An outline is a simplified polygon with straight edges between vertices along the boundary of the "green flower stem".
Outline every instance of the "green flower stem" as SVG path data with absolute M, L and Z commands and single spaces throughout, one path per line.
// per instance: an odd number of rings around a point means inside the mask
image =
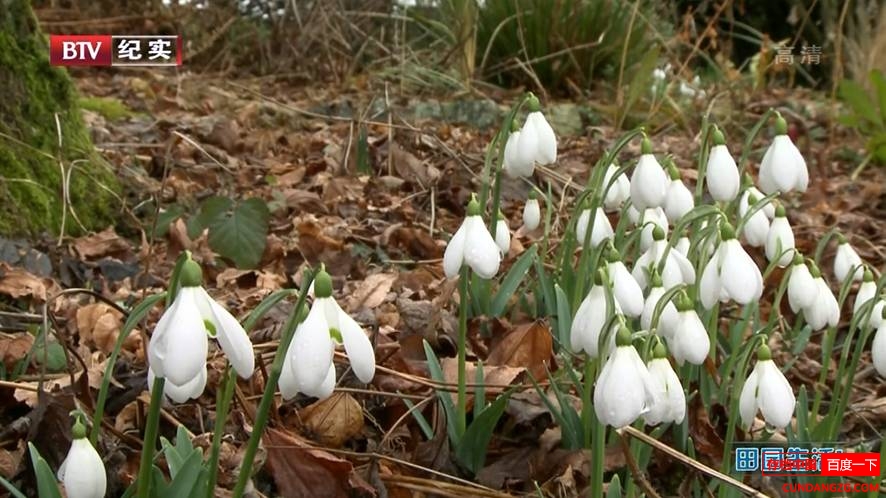
M 133 329 L 147 314 L 157 302 L 166 298 L 168 293 L 164 292 L 147 298 L 133 309 L 120 331 L 112 351 L 107 361 L 93 416 L 92 427 L 90 435 L 90 443 L 95 447 L 99 435 L 111 379 L 113 376 L 115 364 L 124 343 Z
M 458 368 L 457 387 L 457 408 L 456 431 L 460 439 L 465 434 L 466 428 L 467 395 L 466 390 L 466 353 L 467 331 L 468 297 L 470 277 L 469 269 L 466 265 L 461 268 L 459 295 L 459 321 L 457 351 L 457 364 Z
M 829 369 L 831 356 L 833 351 L 836 333 L 835 329 L 828 327 L 824 333 L 824 340 L 822 346 L 822 363 L 820 375 L 818 381 L 818 385 L 822 386 L 826 385 Z M 814 427 L 818 426 L 817 418 L 819 414 L 819 410 L 823 399 L 823 390 L 816 387 L 812 410 L 813 417 L 810 421 L 810 425 Z
M 237 482 L 232 495 L 241 498 L 251 477 L 253 462 L 265 428 L 268 420 L 271 407 L 277 388 L 279 378 L 281 374 L 285 356 L 294 335 L 301 313 L 307 298 L 307 293 L 313 279 L 313 275 L 306 275 L 302 283 L 298 301 L 292 311 L 282 332 L 282 336 L 271 367 L 264 392 L 257 412 L 255 424 L 245 451 Z
M 152 387 L 152 392 L 148 415 L 140 464 L 138 478 L 138 498 L 149 498 L 152 480 L 152 473 L 153 459 L 158 431 L 160 414 L 162 407 L 163 394 L 165 382 L 165 378 L 157 376 L 154 380 Z
M 224 434 L 225 424 L 236 384 L 236 373 L 229 363 L 226 370 L 224 388 L 219 393 L 216 406 L 215 426 L 210 458 L 208 464 L 208 469 L 209 473 L 207 490 L 207 498 L 214 498 L 217 479 L 221 441 Z
M 584 426 L 592 429 L 586 432 L 586 448 L 588 435 L 591 431 L 591 461 L 592 471 L 589 497 L 599 497 L 603 496 L 603 481 L 607 427 L 599 422 L 593 408 L 592 399 L 593 386 L 596 375 L 596 360 L 586 362 L 586 376 L 584 384 L 584 395 L 583 406 L 588 407 L 586 416 L 590 419 L 590 424 Z

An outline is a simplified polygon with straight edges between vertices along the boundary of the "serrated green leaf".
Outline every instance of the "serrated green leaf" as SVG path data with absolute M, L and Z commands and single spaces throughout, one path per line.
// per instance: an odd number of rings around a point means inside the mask
M 875 124 L 883 125 L 883 121 L 878 113 L 875 112 L 874 105 L 868 94 L 861 85 L 851 80 L 843 80 L 840 84 L 838 92 L 841 99 L 847 103 L 856 115 L 870 124 Z
M 504 311 L 510 299 L 519 287 L 535 260 L 537 253 L 537 246 L 533 245 L 531 248 L 522 254 L 510 269 L 503 280 L 495 296 L 491 305 L 491 315 L 498 318 Z
M 39 498 L 61 498 L 61 496 L 55 476 L 48 464 L 43 458 L 33 443 L 29 442 L 28 445 L 31 458 L 34 468 L 36 476 Z
M 212 223 L 225 216 L 234 204 L 233 200 L 229 198 L 220 196 L 215 196 L 205 199 L 200 207 L 198 214 L 190 219 L 188 223 L 188 236 L 192 239 L 197 238 L 203 230 L 210 227 Z
M 178 204 L 172 204 L 158 214 L 153 233 L 154 237 L 161 238 L 166 236 L 169 230 L 169 225 L 179 218 L 184 214 L 185 210 L 183 206 Z
M 210 223 L 208 241 L 211 249 L 224 257 L 232 260 L 240 268 L 254 268 L 260 261 L 266 245 L 268 226 L 269 211 L 265 202 L 261 199 L 253 198 L 240 203 L 233 211 L 215 219 Z
M 488 446 L 495 428 L 507 404 L 510 395 L 506 393 L 500 396 L 476 417 L 467 429 L 456 449 L 456 457 L 460 463 L 475 474 L 484 466 Z

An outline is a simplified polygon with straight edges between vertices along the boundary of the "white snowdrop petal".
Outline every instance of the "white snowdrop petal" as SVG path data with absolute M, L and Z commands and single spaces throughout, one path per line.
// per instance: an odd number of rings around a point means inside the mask
M 772 360 L 761 361 L 759 367 L 761 371 L 759 378 L 758 405 L 765 421 L 772 426 L 782 429 L 788 425 L 792 418 L 796 401 L 791 386 L 781 371 Z
M 759 377 L 758 369 L 756 366 L 746 380 L 740 393 L 739 406 L 739 410 L 742 421 L 742 425 L 746 428 L 751 426 L 755 418 L 756 413 L 758 409 L 757 398 L 757 393 Z
M 762 209 L 755 212 L 747 221 L 741 230 L 741 234 L 750 246 L 755 247 L 761 247 L 766 245 L 767 239 L 770 229 L 770 223 Z
M 466 219 L 453 236 L 448 243 L 444 253 L 443 264 L 445 276 L 448 278 L 453 278 L 458 275 L 464 262 L 465 244 L 468 224 Z
M 669 185 L 665 201 L 664 211 L 671 224 L 676 224 L 683 216 L 695 207 L 693 195 L 681 180 L 672 180 Z
M 663 209 L 657 207 L 655 208 L 649 208 L 644 211 L 640 224 L 642 225 L 641 240 L 641 250 L 646 251 L 655 242 L 653 236 L 654 229 L 657 227 L 661 228 L 666 238 L 669 232 L 668 219 Z
M 644 306 L 643 292 L 639 285 L 631 274 L 627 269 L 623 262 L 617 261 L 608 264 L 608 270 L 613 282 L 613 293 L 625 315 L 632 317 L 637 317 L 642 314 Z
M 674 340 L 670 341 L 672 353 L 680 366 L 686 361 L 695 365 L 701 365 L 707 357 L 710 349 L 710 341 L 708 333 L 697 314 L 694 310 L 679 312 L 678 321 L 672 335 Z
M 295 383 L 303 393 L 309 394 L 317 392 L 326 376 L 334 354 L 334 344 L 329 334 L 329 326 L 324 314 L 323 306 L 318 306 L 316 300 L 305 320 L 298 326 L 293 337 L 290 350 L 292 357 L 292 371 Z
M 596 358 L 599 354 L 599 341 L 601 332 L 609 316 L 604 287 L 594 284 L 580 306 L 573 321 L 571 329 L 571 343 L 574 352 L 585 351 L 591 358 Z
M 336 303 L 336 307 L 339 313 L 339 329 L 350 364 L 355 374 L 360 381 L 367 383 L 372 381 L 376 368 L 374 350 L 372 345 L 368 337 L 361 326 Z
M 656 391 L 656 401 L 643 416 L 647 425 L 655 425 L 665 422 L 681 423 L 685 415 L 686 404 L 685 395 L 681 384 L 669 361 L 665 358 L 656 358 L 649 362 L 648 370 Z
M 209 296 L 205 289 L 199 288 L 202 292 L 198 298 L 206 301 L 210 310 L 210 319 L 216 330 L 216 337 L 222 349 L 232 366 L 241 378 L 248 379 L 253 375 L 255 361 L 253 346 L 245 330 L 237 319 L 228 311 Z
M 793 257 L 795 245 L 795 241 L 792 229 L 786 217 L 776 217 L 770 225 L 766 240 L 765 249 L 766 256 L 768 261 L 772 262 L 778 259 L 778 267 L 785 267 L 791 263 Z
M 630 197 L 639 212 L 651 207 L 658 207 L 663 205 L 667 193 L 668 181 L 667 175 L 653 154 L 643 154 L 640 158 L 632 176 L 630 180 L 631 184 Z
M 762 294 L 762 276 L 756 264 L 735 238 L 724 242 L 725 248 L 724 260 L 720 270 L 722 284 L 731 299 L 742 305 L 746 305 L 753 301 L 759 300 Z
M 482 220 L 481 216 L 470 216 L 466 221 L 468 225 L 465 242 L 464 260 L 478 276 L 484 279 L 492 279 L 498 271 L 501 260 L 500 249 Z
M 680 238 L 674 248 L 681 254 L 686 257 L 688 257 L 689 251 L 691 246 L 691 242 L 689 238 L 685 236 Z M 690 267 L 692 267 L 694 274 L 694 269 L 690 262 Z
M 513 178 L 521 176 L 518 172 L 522 171 L 518 154 L 518 148 L 517 144 L 519 140 L 520 131 L 518 130 L 510 133 L 506 142 L 504 156 L 503 169 L 507 175 Z
M 539 202 L 537 199 L 529 199 L 524 206 L 523 215 L 523 223 L 526 230 L 531 231 L 535 230 L 540 224 L 541 218 L 541 214 Z
M 640 416 L 646 405 L 646 389 L 636 363 L 630 353 L 636 353 L 632 346 L 619 346 L 604 365 L 594 391 L 594 408 L 598 418 L 601 422 L 616 428 L 620 428 L 631 424 Z
M 503 256 L 509 252 L 511 239 L 510 232 L 507 222 L 503 219 L 499 219 L 496 224 L 495 241 L 500 251 Z
M 675 247 L 668 252 L 669 264 L 672 263 L 678 268 L 682 276 L 682 283 L 689 285 L 695 284 L 696 274 L 694 266 L 684 254 Z
M 883 321 L 876 330 L 871 349 L 872 361 L 878 373 L 882 376 L 886 376 L 886 321 Z
M 671 300 L 663 308 L 661 313 L 658 318 L 658 323 L 655 328 L 660 334 L 668 340 L 672 338 L 677 325 L 679 316 L 675 306 Z M 654 317 L 655 309 L 665 293 L 665 289 L 661 287 L 653 287 L 650 291 L 646 299 L 643 312 L 641 316 L 641 328 L 648 330 L 653 329 L 652 321 Z
M 540 111 L 528 113 L 527 120 L 532 120 L 534 129 L 537 136 L 537 150 L 535 156 L 535 161 L 541 165 L 549 165 L 557 161 L 557 143 L 556 136 L 553 129 Z
M 208 339 L 205 326 L 197 304 L 197 297 L 202 289 L 198 287 L 183 287 L 176 298 L 177 304 L 172 306 L 167 312 L 171 313 L 171 322 L 166 329 L 152 337 L 149 349 L 153 349 L 153 353 L 148 353 L 152 361 L 151 365 L 156 375 L 163 371 L 164 376 L 174 384 L 180 386 L 186 384 L 196 377 L 205 366 L 208 352 Z
M 519 137 L 517 141 L 517 160 L 515 165 L 514 165 L 520 176 L 531 176 L 534 171 L 534 166 L 539 147 L 539 137 L 533 121 L 528 116 L 521 129 Z
M 812 305 L 815 300 L 818 293 L 818 288 L 808 268 L 804 263 L 797 265 L 792 265 L 788 283 L 788 296 L 790 307 L 794 313 L 798 313 L 802 310 Z
M 105 496 L 107 485 L 106 471 L 102 459 L 86 437 L 73 440 L 65 461 L 65 469 L 62 476 L 65 492 L 68 498 L 101 498 Z
M 853 281 L 861 281 L 863 276 L 864 270 L 863 263 L 860 257 L 848 242 L 839 245 L 836 252 L 834 263 L 834 272 L 839 282 L 845 281 L 851 273 Z
M 295 397 L 299 391 L 299 387 L 295 379 L 295 375 L 292 369 L 292 357 L 293 359 L 292 344 L 285 354 L 283 366 L 278 381 L 278 387 L 284 400 L 289 400 Z
M 736 163 L 725 145 L 715 145 L 711 150 L 707 164 L 706 179 L 708 190 L 711 195 L 716 201 L 727 202 L 734 200 L 738 194 L 740 186 L 740 177 Z

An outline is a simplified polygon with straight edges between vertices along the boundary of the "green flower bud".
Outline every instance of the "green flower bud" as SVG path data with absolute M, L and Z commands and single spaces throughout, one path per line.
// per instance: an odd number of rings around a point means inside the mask
M 188 258 L 182 266 L 179 280 L 182 287 L 198 287 L 202 285 L 202 269 L 199 264 L 192 259 Z

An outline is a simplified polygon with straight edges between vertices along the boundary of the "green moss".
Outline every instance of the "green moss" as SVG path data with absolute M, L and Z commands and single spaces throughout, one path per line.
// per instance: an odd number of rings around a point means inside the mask
M 119 100 L 114 98 L 98 97 L 79 97 L 78 104 L 81 109 L 92 111 L 99 114 L 109 121 L 114 121 L 129 117 L 135 114 L 128 107 Z
M 76 94 L 72 82 L 64 69 L 50 66 L 48 58 L 48 43 L 39 30 L 28 0 L 1 0 L 0 5 L 0 87 L 5 91 L 0 103 L 0 200 L 0 234 L 14 235 L 33 234 L 46 231 L 57 235 L 61 229 L 64 210 L 62 167 L 68 176 L 69 201 L 65 231 L 69 234 L 77 234 L 81 229 L 74 216 L 88 229 L 98 229 L 113 223 L 115 211 L 119 212 L 114 193 L 120 189 L 115 176 L 96 154 L 80 115 Z M 59 127 L 62 142 L 59 147 Z

